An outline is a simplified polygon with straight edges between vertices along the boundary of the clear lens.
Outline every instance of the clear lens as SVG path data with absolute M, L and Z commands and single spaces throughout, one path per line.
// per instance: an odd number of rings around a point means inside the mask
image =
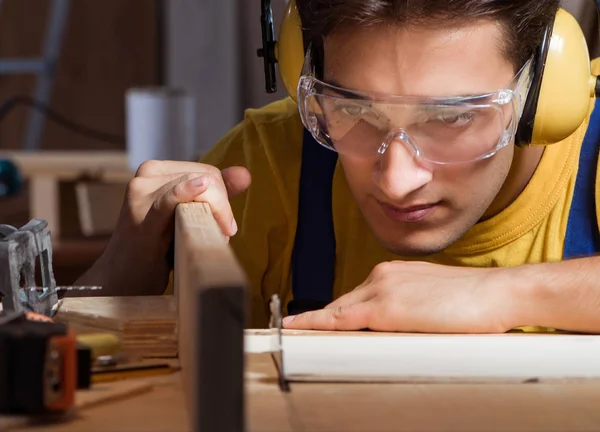
M 471 97 L 428 98 L 367 94 L 331 86 L 315 78 L 309 68 L 308 54 L 298 88 L 298 98 L 300 114 L 304 125 L 319 143 L 341 154 L 359 157 L 376 157 L 384 153 L 393 144 L 400 141 L 411 147 L 417 156 L 434 163 L 445 164 L 468 162 L 489 157 L 508 144 L 515 131 L 530 84 L 532 64 L 530 60 L 517 75 L 509 88 L 490 94 Z
M 373 157 L 383 153 L 395 140 L 401 140 L 410 145 L 418 156 L 430 161 L 440 163 L 452 163 L 475 160 L 494 153 L 502 142 L 505 129 L 509 126 L 501 107 L 492 105 L 469 105 L 465 104 L 441 105 L 390 103 L 353 99 L 313 93 L 306 96 L 304 101 L 305 117 L 313 133 L 320 143 L 342 154 L 359 157 Z

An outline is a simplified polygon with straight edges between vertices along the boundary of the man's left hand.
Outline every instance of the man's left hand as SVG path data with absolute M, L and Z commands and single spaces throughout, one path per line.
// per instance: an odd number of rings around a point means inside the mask
M 288 329 L 327 330 L 342 330 L 346 331 L 368 329 L 376 331 L 433 333 L 503 333 L 513 328 L 508 324 L 518 300 L 511 298 L 510 291 L 511 284 L 504 269 L 492 268 L 460 268 L 417 262 L 384 262 L 376 266 L 364 283 L 349 293 L 341 297 L 321 310 L 284 318 L 284 327 Z

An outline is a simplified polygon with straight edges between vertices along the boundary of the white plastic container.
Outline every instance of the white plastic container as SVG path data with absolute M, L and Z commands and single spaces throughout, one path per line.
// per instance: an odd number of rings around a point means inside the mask
M 188 161 L 194 158 L 196 150 L 195 99 L 183 90 L 172 88 L 153 87 L 149 88 L 131 88 L 126 95 L 126 132 L 128 159 L 128 166 L 134 173 L 142 163 L 149 160 L 173 160 Z

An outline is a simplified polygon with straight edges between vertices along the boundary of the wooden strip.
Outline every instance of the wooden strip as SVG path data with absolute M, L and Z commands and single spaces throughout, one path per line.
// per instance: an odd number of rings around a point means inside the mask
M 243 271 L 212 215 L 209 205 L 202 203 L 179 204 L 176 211 L 174 284 L 178 303 L 178 318 L 179 354 L 182 370 L 183 385 L 192 431 L 244 431 L 244 330 L 246 322 L 246 279 Z
M 56 316 L 55 321 L 68 323 L 78 334 L 106 332 L 117 335 L 122 343 L 123 350 L 129 354 L 144 357 L 177 357 L 177 337 L 176 332 L 177 310 L 174 296 L 152 296 L 124 297 L 87 297 L 65 298 Z
M 106 180 L 117 181 L 128 181 L 133 177 L 133 173 L 129 170 L 126 153 L 121 151 L 52 151 L 32 152 L 10 151 L 0 151 L 0 159 L 8 159 L 15 162 L 25 177 L 47 176 L 62 180 L 75 180 L 84 174 L 101 177 Z
M 354 382 L 431 383 L 593 383 L 600 383 L 600 336 L 555 334 L 545 335 L 506 334 L 502 335 L 410 335 L 398 334 L 384 336 L 369 332 L 350 335 L 289 334 L 283 336 L 284 362 L 287 380 L 294 382 Z M 268 352 L 270 348 L 270 336 L 255 332 L 246 335 L 245 350 L 247 354 Z

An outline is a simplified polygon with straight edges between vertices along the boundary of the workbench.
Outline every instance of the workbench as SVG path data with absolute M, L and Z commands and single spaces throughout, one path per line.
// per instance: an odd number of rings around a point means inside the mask
M 57 316 L 77 328 L 77 323 L 99 327 L 103 322 L 121 336 L 124 346 L 151 349 L 141 342 L 166 337 L 176 350 L 178 369 L 168 374 L 113 382 L 128 389 L 121 395 L 82 405 L 76 417 L 68 422 L 14 428 L 0 417 L 0 430 L 32 432 L 227 431 L 398 431 L 517 432 L 558 431 L 579 432 L 600 431 L 600 336 L 550 334 L 466 335 L 408 335 L 373 332 L 280 332 L 279 324 L 268 330 L 245 330 L 243 316 L 246 288 L 244 273 L 215 222 L 208 204 L 192 203 L 178 206 L 175 221 L 175 297 L 161 296 L 149 300 L 147 309 L 142 308 L 140 298 L 104 298 L 100 313 L 91 297 L 77 308 L 77 300 L 62 306 Z M 79 391 L 76 399 L 84 399 L 103 390 L 96 388 Z M 139 328 L 150 329 L 158 322 L 157 333 L 139 335 Z M 284 369 L 276 367 L 277 353 L 285 353 Z M 281 377 L 289 384 L 290 392 L 282 389 Z M 139 307 L 123 309 L 124 301 Z M 271 343 L 282 339 L 281 345 Z
M 454 431 L 461 432 L 516 432 L 561 431 L 578 432 L 600 431 L 600 384 L 521 384 L 487 385 L 419 384 L 374 384 L 292 383 L 290 393 L 282 393 L 277 383 L 277 375 L 269 355 L 261 354 L 250 354 L 246 356 L 247 431 L 324 431 L 399 431 L 422 432 Z M 24 432 L 131 432 L 135 431 L 156 432 L 189 432 L 180 375 L 176 373 L 171 375 L 142 379 L 153 386 L 150 391 L 115 402 L 110 402 L 83 411 L 77 420 L 61 425 L 15 429 Z M 227 415 L 227 409 L 223 408 L 223 415 Z

